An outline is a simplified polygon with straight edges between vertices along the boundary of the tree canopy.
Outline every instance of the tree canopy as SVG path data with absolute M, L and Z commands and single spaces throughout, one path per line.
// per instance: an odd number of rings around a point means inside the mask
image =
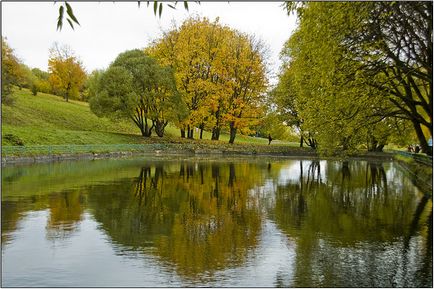
M 48 81 L 49 81 L 54 91 L 58 95 L 62 95 L 68 103 L 69 98 L 78 99 L 83 88 L 86 78 L 86 73 L 80 60 L 76 57 L 71 49 L 67 45 L 61 46 L 56 42 L 50 50 L 50 56 L 48 61 L 49 75 Z
M 95 75 L 95 81 L 92 82 L 90 100 L 89 99 L 91 109 L 99 116 L 106 115 L 116 118 L 121 117 L 127 117 L 134 121 L 144 137 L 150 137 L 154 128 L 158 136 L 163 137 L 164 130 L 170 120 L 178 113 L 183 110 L 183 105 L 176 90 L 172 68 L 161 66 L 153 58 L 148 56 L 141 50 L 136 49 L 124 52 L 119 55 L 106 71 Z
M 234 142 L 237 130 L 247 131 L 251 127 L 257 123 L 257 117 L 261 109 L 261 96 L 265 91 L 267 82 L 263 57 L 263 44 L 253 37 L 219 24 L 218 19 L 211 23 L 208 19 L 190 18 L 183 23 L 181 27 L 172 29 L 164 34 L 162 38 L 155 41 L 152 46 L 148 48 L 149 53 L 155 56 L 163 65 L 169 65 L 174 68 L 177 88 L 188 108 L 188 114 L 176 123 L 181 130 L 181 136 L 186 129 L 188 138 L 193 138 L 193 127 L 212 130 L 212 139 L 218 140 L 222 127 L 229 127 L 231 134 L 230 143 Z
M 17 85 L 19 81 L 23 74 L 22 67 L 21 63 L 14 53 L 13 49 L 9 46 L 5 39 L 2 36 L 2 41 L 1 74 L 1 89 L 2 101 L 6 104 L 11 104 L 13 101 L 11 94 L 13 85 Z
M 423 106 L 423 101 L 415 99 L 417 89 L 405 86 L 398 74 L 390 78 L 393 68 L 393 61 L 384 57 L 388 54 L 382 52 L 380 42 L 363 40 L 362 37 L 368 28 L 374 14 L 381 10 L 376 2 L 359 2 L 355 3 L 307 3 L 289 7 L 297 10 L 299 17 L 299 27 L 285 45 L 282 55 L 284 60 L 279 84 L 276 88 L 277 101 L 284 105 L 283 109 L 288 115 L 288 120 L 296 123 L 301 129 L 315 135 L 320 150 L 327 154 L 337 148 L 347 151 L 357 147 L 361 143 L 366 143 L 368 150 L 381 150 L 393 135 L 404 135 L 408 127 L 408 118 L 414 123 L 415 117 L 402 117 L 401 107 L 397 106 L 396 95 L 391 92 L 390 87 L 396 87 L 400 92 L 408 91 L 414 104 Z M 372 70 L 370 63 L 378 65 L 377 70 Z M 428 93 L 425 99 L 430 104 Z M 425 91 L 429 91 L 429 81 L 427 85 Z M 421 121 L 415 128 L 417 133 L 417 127 L 425 121 Z M 389 9 L 389 13 L 399 13 Z M 385 24 L 381 24 L 381 29 L 385 29 Z M 422 79 L 416 83 L 423 84 Z M 426 141 L 424 136 L 420 143 Z M 421 16 L 413 13 L 416 18 Z M 394 26 L 400 25 L 397 21 Z

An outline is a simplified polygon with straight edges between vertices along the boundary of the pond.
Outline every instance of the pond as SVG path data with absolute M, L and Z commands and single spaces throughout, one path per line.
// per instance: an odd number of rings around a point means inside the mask
M 432 287 L 432 199 L 423 194 L 394 162 L 346 161 L 254 157 L 248 158 L 143 157 L 131 159 L 94 160 L 2 167 L 2 287 L 184 287 L 188 286 L 241 287 Z

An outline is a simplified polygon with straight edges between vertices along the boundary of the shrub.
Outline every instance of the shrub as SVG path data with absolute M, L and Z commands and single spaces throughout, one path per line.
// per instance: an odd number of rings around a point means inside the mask
M 17 136 L 12 134 L 6 134 L 2 137 L 6 140 L 13 145 L 15 145 L 24 146 L 24 142 Z
M 31 89 L 33 95 L 36 96 L 38 92 L 38 89 L 36 84 L 34 83 L 33 82 Z

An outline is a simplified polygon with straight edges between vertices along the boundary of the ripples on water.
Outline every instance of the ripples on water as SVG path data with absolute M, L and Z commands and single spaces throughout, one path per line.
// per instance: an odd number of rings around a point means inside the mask
M 2 285 L 6 287 L 125 287 L 178 287 L 182 286 L 245 287 L 432 287 L 432 200 L 424 195 L 391 163 L 356 161 L 349 162 L 273 159 L 252 159 L 189 160 L 133 159 L 66 162 L 2 168 Z

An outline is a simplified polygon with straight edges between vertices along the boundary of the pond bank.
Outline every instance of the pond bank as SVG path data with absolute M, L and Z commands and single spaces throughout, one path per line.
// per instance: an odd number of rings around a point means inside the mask
M 433 170 L 432 165 L 425 164 L 418 162 L 413 159 L 409 157 L 405 157 L 401 155 L 395 155 L 394 160 L 399 166 L 408 176 L 412 181 L 414 185 L 421 189 L 424 193 L 430 195 L 432 198 L 433 188 Z
M 41 155 L 15 156 L 2 156 L 2 165 L 31 163 L 52 162 L 67 160 L 96 159 L 119 158 L 137 156 L 142 156 L 151 155 L 155 156 L 172 155 L 201 156 L 211 155 L 224 156 L 238 155 L 247 156 L 251 155 L 268 156 L 288 156 L 311 157 L 316 157 L 317 155 L 314 151 L 310 152 L 307 151 L 303 152 L 298 151 L 278 152 L 273 151 L 265 152 L 259 152 L 252 150 L 247 150 L 243 151 L 233 150 L 232 151 L 211 149 L 179 149 L 175 150 L 171 149 L 159 149 L 151 151 L 149 150 L 143 151 L 129 151 L 107 152 L 68 153 Z
M 89 151 L 75 151 L 54 153 L 50 151 L 45 153 L 28 151 L 27 153 L 15 155 L 2 155 L 2 166 L 6 165 L 36 163 L 47 162 L 54 162 L 68 160 L 119 158 L 148 155 L 158 156 L 173 155 L 200 156 L 212 155 L 215 156 L 271 156 L 294 157 L 319 157 L 316 151 L 306 148 L 283 146 L 236 145 L 230 146 L 218 146 L 182 144 L 160 144 L 156 145 L 135 147 L 127 150 L 111 151 L 100 151 L 93 149 Z M 353 159 L 393 160 L 393 154 L 387 153 L 362 153 L 349 157 Z

